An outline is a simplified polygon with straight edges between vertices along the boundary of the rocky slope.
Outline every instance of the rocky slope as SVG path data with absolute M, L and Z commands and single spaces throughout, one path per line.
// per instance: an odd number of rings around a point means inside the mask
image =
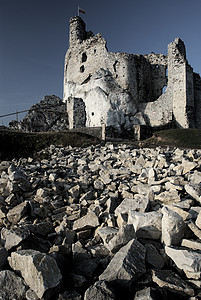
M 29 132 L 54 131 L 68 130 L 68 119 L 66 111 L 66 104 L 58 97 L 54 95 L 50 96 L 45 96 L 43 100 L 36 104 L 31 107 L 28 112 L 24 119 L 19 122 L 15 121 L 11 121 L 9 124 L 10 128 Z
M 78 148 L 49 146 L 45 153 L 50 156 L 48 160 L 35 161 L 31 158 L 0 162 L 0 231 L 1 235 L 0 256 L 0 299 L 52 299 L 63 300 L 68 299 L 79 300 L 130 299 L 134 300 L 153 299 L 201 299 L 201 186 L 201 150 L 186 150 L 163 148 L 137 150 L 125 145 L 106 144 L 105 146 L 91 146 L 84 149 Z

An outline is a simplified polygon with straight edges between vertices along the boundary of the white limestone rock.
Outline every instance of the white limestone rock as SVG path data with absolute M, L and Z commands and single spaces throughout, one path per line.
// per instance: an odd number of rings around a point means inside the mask
M 194 199 L 199 202 L 201 203 L 201 187 L 200 183 L 199 185 L 188 183 L 190 184 L 186 184 L 185 187 L 186 192 Z
M 112 238 L 117 235 L 118 231 L 118 229 L 116 228 L 112 228 L 114 227 L 106 226 L 108 227 L 103 227 L 97 230 L 97 234 L 100 236 L 103 241 L 104 244 L 107 248 L 107 245 Z
M 128 223 L 133 225 L 136 233 L 136 237 L 139 238 L 152 239 L 156 240 L 160 239 L 162 230 L 162 214 L 159 212 L 148 212 L 142 213 L 134 211 L 131 211 L 128 218 Z
M 184 222 L 182 217 L 177 213 L 172 210 L 169 207 L 165 206 L 162 209 L 163 216 L 162 219 L 162 241 L 166 246 L 175 245 L 180 245 L 183 238 L 185 234 L 186 229 L 186 225 Z
M 143 196 L 137 195 L 135 195 L 133 199 L 127 198 L 124 199 L 121 203 L 115 210 L 115 216 L 118 216 L 118 214 L 128 214 L 131 212 L 129 211 L 134 211 L 145 212 L 147 209 L 149 205 L 149 199 L 147 196 L 141 195 Z
M 77 231 L 82 230 L 98 227 L 99 226 L 99 222 L 98 218 L 94 212 L 90 211 L 86 215 L 79 219 L 74 222 L 73 226 L 73 230 Z
M 18 245 L 23 241 L 29 237 L 30 236 L 30 232 L 26 229 L 18 227 L 12 229 L 2 228 L 1 233 L 1 239 L 3 243 L 6 250 L 9 250 L 14 247 Z
M 179 269 L 183 270 L 187 277 L 189 278 L 196 279 L 200 279 L 201 275 L 201 253 L 192 250 L 188 250 L 184 248 L 178 248 L 165 246 L 165 251 L 167 255 L 171 258 Z
M 181 245 L 181 246 L 194 250 L 200 250 L 201 252 L 201 241 L 199 240 L 193 240 L 183 239 Z
M 49 299 L 54 293 L 60 285 L 62 277 L 59 269 L 55 260 L 51 257 L 45 254 L 38 251 L 32 250 L 20 250 L 22 251 L 12 252 L 8 260 L 10 265 L 13 270 L 20 272 L 26 283 L 36 294 L 40 298 Z
M 18 223 L 21 218 L 25 215 L 26 215 L 26 214 L 28 210 L 28 202 L 26 201 L 24 202 L 23 202 L 17 205 L 13 208 L 9 210 L 7 214 L 7 218 L 11 223 L 16 224 Z
M 109 282 L 116 281 L 119 285 L 126 286 L 131 286 L 132 281 L 136 279 L 146 272 L 145 261 L 145 255 L 146 251 L 142 244 L 135 239 L 129 241 L 127 245 L 123 246 L 115 255 L 103 273 L 99 276 L 99 280 L 105 280 Z
M 121 227 L 120 228 L 117 234 L 109 240 L 109 242 L 104 245 L 108 248 L 106 249 L 110 250 L 112 253 L 116 253 L 120 248 L 128 243 L 128 242 L 136 237 L 135 231 L 132 224 L 127 224 Z
M 198 228 L 201 229 L 201 211 L 200 211 L 196 219 L 196 222 L 195 223 Z

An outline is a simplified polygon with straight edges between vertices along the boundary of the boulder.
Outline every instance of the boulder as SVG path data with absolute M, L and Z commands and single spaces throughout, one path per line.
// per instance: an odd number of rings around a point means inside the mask
M 128 222 L 129 224 L 133 224 L 136 234 L 137 239 L 138 238 L 153 239 L 159 240 L 161 236 L 162 227 L 161 224 L 162 218 L 162 214 L 159 212 L 148 212 L 142 213 L 134 211 L 131 211 L 128 218 Z
M 82 230 L 98 227 L 99 226 L 99 222 L 98 218 L 94 212 L 90 211 L 86 215 L 79 219 L 74 222 L 73 226 L 73 230 L 77 231 Z
M 10 265 L 13 270 L 20 272 L 26 283 L 36 294 L 40 298 L 49 299 L 55 292 L 59 288 L 62 277 L 59 269 L 55 260 L 51 257 L 45 254 L 38 251 L 32 250 L 20 250 L 22 251 L 12 252 L 8 260 Z
M 192 250 L 188 250 L 184 248 L 180 248 L 170 247 L 166 246 L 165 249 L 166 254 L 171 258 L 179 269 L 183 270 L 187 277 L 189 278 L 196 279 L 200 279 L 201 273 L 201 252 L 197 252 Z
M 5 248 L 8 250 L 19 245 L 19 244 L 30 236 L 30 232 L 26 229 L 18 227 L 11 229 L 3 228 L 1 231 L 1 239 L 3 243 Z
M 169 208 L 165 206 L 162 209 L 163 216 L 162 219 L 162 242 L 164 242 L 164 244 L 168 246 L 173 245 L 180 245 L 185 233 L 186 229 L 186 225 L 184 222 L 182 217 L 177 213 L 173 211 Z
M 99 276 L 99 280 L 104 280 L 110 282 L 115 282 L 120 285 L 125 286 L 131 286 L 132 281 L 136 279 L 146 272 L 145 261 L 145 255 L 146 251 L 142 244 L 135 239 L 130 241 L 117 252 L 103 273 Z

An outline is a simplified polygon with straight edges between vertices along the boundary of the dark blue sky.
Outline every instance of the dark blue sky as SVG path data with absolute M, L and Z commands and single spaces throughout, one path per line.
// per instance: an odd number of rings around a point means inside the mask
M 201 0 L 126 0 L 122 1 L 112 0 L 0 0 L 0 115 L 31 108 L 30 106 L 43 99 L 44 95 L 54 94 L 62 98 L 63 88 L 63 66 L 65 53 L 68 47 L 68 33 L 69 19 L 77 14 L 78 2 L 82 9 L 86 10 L 87 14 L 81 16 L 87 25 L 87 29 L 96 33 L 101 32 L 106 39 L 109 51 L 118 52 L 125 52 L 137 54 L 144 54 L 153 52 L 167 54 L 167 45 L 178 36 L 185 42 L 188 60 L 195 72 L 201 74 Z M 7 125 L 9 121 L 16 117 L 0 118 L 0 125 Z

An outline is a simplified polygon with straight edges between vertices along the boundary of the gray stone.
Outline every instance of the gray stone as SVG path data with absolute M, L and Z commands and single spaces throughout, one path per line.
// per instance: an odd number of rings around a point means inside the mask
M 162 242 L 164 242 L 164 244 L 168 246 L 173 245 L 180 245 L 185 233 L 186 229 L 186 225 L 184 222 L 182 217 L 177 213 L 165 206 L 165 207 L 162 208 L 163 217 L 162 218 Z
M 90 211 L 86 215 L 79 219 L 74 222 L 73 226 L 73 230 L 82 230 L 87 229 L 94 228 L 99 226 L 99 222 L 98 218 L 94 212 Z
M 113 253 L 116 253 L 120 248 L 128 243 L 128 242 L 136 237 L 135 231 L 132 224 L 127 224 L 121 227 L 120 228 L 117 234 L 110 240 L 109 239 L 108 245 L 106 242 L 105 246 Z
M 165 263 L 164 259 L 163 258 L 158 251 L 154 245 L 150 244 L 146 244 L 144 245 L 146 249 L 146 261 L 153 266 L 158 269 L 164 268 L 163 267 Z
M 115 295 L 113 290 L 109 287 L 108 286 L 106 281 L 97 281 L 94 285 L 90 286 L 86 291 L 84 296 L 84 300 L 107 300 L 116 299 Z
M 153 239 L 160 239 L 161 235 L 162 228 L 161 223 L 162 218 L 162 214 L 158 212 L 152 212 L 142 213 L 134 211 L 131 211 L 130 216 L 129 214 L 128 222 L 129 224 L 133 224 L 136 234 L 137 239 L 138 238 Z
M 15 208 L 10 209 L 7 215 L 7 218 L 11 223 L 16 224 L 19 222 L 22 217 L 26 215 L 28 207 L 28 202 L 25 201 L 25 202 L 19 204 L 14 207 Z
M 141 195 L 135 195 L 135 197 L 133 199 L 129 198 L 124 199 L 121 203 L 115 210 L 115 216 L 118 216 L 118 214 L 129 214 L 129 212 L 133 210 L 134 211 L 145 212 L 147 209 L 149 204 L 149 200 L 148 197 L 144 196 L 145 195 L 139 196 Z
M 196 222 L 195 223 L 198 228 L 201 229 L 201 211 L 200 211 L 196 219 Z
M 8 230 L 10 229 L 3 228 L 1 231 L 1 239 L 4 244 L 4 248 L 5 246 L 6 250 L 8 250 L 18 245 L 23 241 L 29 237 L 30 233 L 29 231 L 23 228 L 17 227 L 19 228 L 15 228 Z
M 97 230 L 97 234 L 100 236 L 103 241 L 104 244 L 107 248 L 107 245 L 112 238 L 118 233 L 118 229 L 111 227 L 107 226 L 109 227 L 103 227 Z
M 11 256 L 8 260 L 10 265 L 13 270 L 20 272 L 26 283 L 36 294 L 40 298 L 49 299 L 59 287 L 62 277 L 56 262 L 53 258 L 45 254 L 38 251 L 32 250 L 20 250 L 22 251 L 12 252 Z
M 200 185 L 190 184 L 186 184 L 185 187 L 186 192 L 194 199 L 199 202 L 201 203 L 201 185 L 199 184 Z
M 201 253 L 191 250 L 189 250 L 181 248 L 167 247 L 166 245 L 165 250 L 166 254 L 171 258 L 179 269 L 183 270 L 187 277 L 189 278 L 196 279 L 200 279 L 201 273 Z
M 192 296 L 194 295 L 194 291 L 192 287 L 184 280 L 180 278 L 177 274 L 169 270 L 154 270 L 153 273 L 153 281 L 159 285 L 161 287 L 165 287 L 178 293 L 185 296 L 185 295 Z
M 0 299 L 5 300 L 12 300 L 10 299 L 17 300 L 21 300 L 25 298 L 26 291 L 28 288 L 25 283 L 23 279 L 16 275 L 14 272 L 9 270 L 4 270 L 6 271 L 0 271 Z
M 145 256 L 146 250 L 136 239 L 132 239 L 134 240 L 129 241 L 127 245 L 123 246 L 115 255 L 103 273 L 99 276 L 99 280 L 105 280 L 109 282 L 114 281 L 121 285 L 126 286 L 131 286 L 132 281 L 136 279 L 146 272 L 145 263 Z
M 201 241 L 199 240 L 193 240 L 183 239 L 181 245 L 181 246 L 194 250 L 200 250 L 201 252 Z

